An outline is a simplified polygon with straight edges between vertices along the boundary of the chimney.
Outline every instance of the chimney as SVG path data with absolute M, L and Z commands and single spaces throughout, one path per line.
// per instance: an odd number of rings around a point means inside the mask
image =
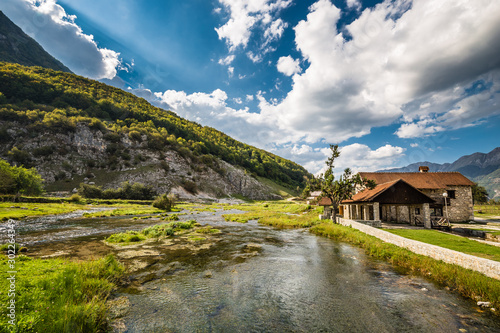
M 429 171 L 429 167 L 427 166 L 420 166 L 419 168 L 419 172 L 426 173 Z

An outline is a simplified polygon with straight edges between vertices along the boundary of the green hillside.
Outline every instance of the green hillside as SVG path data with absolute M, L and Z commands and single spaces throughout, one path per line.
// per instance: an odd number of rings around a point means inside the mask
M 55 71 L 39 67 L 25 67 L 20 65 L 0 62 L 0 143 L 8 143 L 11 137 L 8 130 L 10 121 L 21 125 L 28 131 L 20 134 L 32 137 L 42 136 L 46 133 L 73 133 L 79 124 L 85 124 L 91 128 L 101 131 L 108 141 L 125 136 L 137 141 L 147 138 L 147 145 L 152 151 L 175 150 L 182 156 L 201 161 L 210 166 L 214 156 L 233 165 L 245 168 L 249 174 L 270 179 L 289 188 L 303 187 L 304 176 L 309 174 L 303 167 L 283 158 L 240 142 L 215 129 L 182 119 L 173 113 L 153 106 L 143 99 L 119 89 L 72 74 Z M 23 163 L 22 152 L 11 151 L 9 156 L 18 155 L 18 163 L 29 164 L 29 158 Z M 44 151 L 28 152 L 43 155 Z M 0 152 L 4 157 L 7 152 Z

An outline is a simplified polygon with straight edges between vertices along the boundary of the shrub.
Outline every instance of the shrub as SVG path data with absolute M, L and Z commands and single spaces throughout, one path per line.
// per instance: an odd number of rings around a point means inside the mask
M 195 182 L 187 180 L 183 180 L 181 183 L 181 184 L 185 190 L 193 194 L 196 194 L 197 192 L 197 186 Z
M 33 150 L 33 155 L 36 157 L 43 157 L 48 156 L 54 153 L 55 149 L 55 147 L 53 146 L 42 146 L 44 147 L 40 147 Z
M 78 194 L 76 193 L 72 195 L 69 200 L 72 202 L 77 203 L 82 201 L 82 197 Z
M 153 207 L 167 211 L 171 211 L 171 209 L 175 204 L 175 197 L 172 193 L 167 195 L 166 193 L 162 195 L 157 197 L 153 203 Z
M 141 142 L 142 140 L 141 134 L 137 131 L 130 131 L 129 134 L 128 133 L 130 139 L 138 142 Z

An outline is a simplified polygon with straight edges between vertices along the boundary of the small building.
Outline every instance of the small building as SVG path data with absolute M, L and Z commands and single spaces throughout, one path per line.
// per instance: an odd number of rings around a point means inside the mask
M 361 177 L 375 181 L 377 185 L 374 189 L 358 190 L 350 200 L 343 201 L 340 207 L 345 218 L 362 221 L 376 221 L 407 224 L 421 226 L 428 228 L 449 225 L 449 222 L 463 222 L 473 219 L 472 187 L 474 183 L 458 172 L 429 172 L 428 166 L 421 166 L 418 172 L 399 173 L 395 172 L 359 172 Z M 329 200 L 322 199 L 319 204 L 325 206 L 325 211 L 331 209 Z

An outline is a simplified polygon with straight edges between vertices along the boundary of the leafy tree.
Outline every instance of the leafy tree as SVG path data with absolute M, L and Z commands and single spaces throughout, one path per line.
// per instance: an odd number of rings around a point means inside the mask
M 28 169 L 21 167 L 11 166 L 4 160 L 0 159 L 0 193 L 7 194 L 17 194 L 17 193 L 25 195 L 39 195 L 43 193 L 43 179 L 38 173 L 35 168 Z
M 337 181 L 334 174 L 334 162 L 340 155 L 340 153 L 338 145 L 330 145 L 330 147 L 332 154 L 326 161 L 327 169 L 324 174 L 320 175 L 318 178 L 323 197 L 329 198 L 333 206 L 333 213 L 332 220 L 336 221 L 336 211 L 342 201 L 350 199 L 354 193 L 354 190 L 356 186 L 372 189 L 376 186 L 375 182 L 361 177 L 359 174 L 353 175 L 351 170 L 347 167 Z
M 482 186 L 476 183 L 473 184 L 472 189 L 473 203 L 475 204 L 482 203 L 486 203 L 488 200 L 488 193 L 486 189 Z

